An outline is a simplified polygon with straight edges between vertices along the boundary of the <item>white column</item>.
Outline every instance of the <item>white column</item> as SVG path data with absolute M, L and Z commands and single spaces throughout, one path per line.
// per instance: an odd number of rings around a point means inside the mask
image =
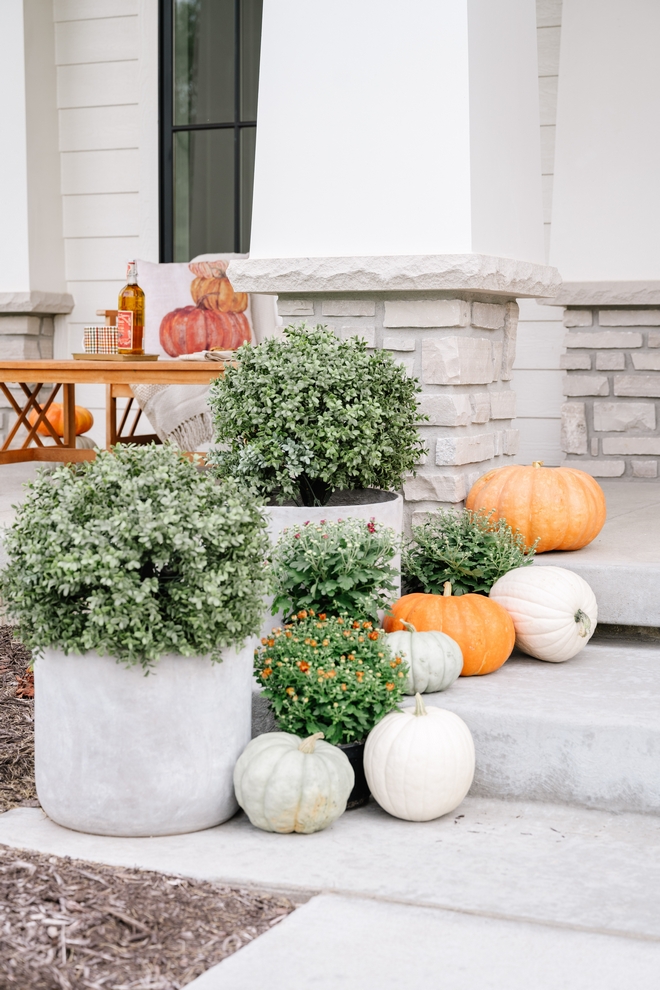
M 647 480 L 658 478 L 660 451 L 660 217 L 660 62 L 656 54 L 660 28 L 660 4 L 647 0 L 563 0 L 550 260 L 561 268 L 565 282 L 554 302 L 565 305 L 566 352 L 563 356 L 565 403 L 562 408 L 562 446 L 568 461 L 598 477 Z
M 515 396 L 510 387 L 518 312 L 515 297 L 553 295 L 561 281 L 556 271 L 544 265 L 535 16 L 534 0 L 384 0 L 265 0 L 257 140 L 251 259 L 230 263 L 231 282 L 245 291 L 278 294 L 281 321 L 324 322 L 342 337 L 358 333 L 372 346 L 386 349 L 422 383 L 421 405 L 430 422 L 420 428 L 430 454 L 404 486 L 408 524 L 439 504 L 460 504 L 476 477 L 516 455 Z
M 411 0 L 403 8 L 397 0 L 265 0 L 264 7 L 251 257 L 278 257 L 449 254 L 473 252 L 542 263 L 543 257 L 534 0 Z
M 0 4 L 0 36 L 4 50 L 0 62 L 0 126 L 3 136 L 0 164 L 0 355 L 6 358 L 36 358 L 53 356 L 53 315 L 71 311 L 72 299 L 66 292 L 59 163 L 53 16 L 52 5 L 41 0 L 3 0 Z

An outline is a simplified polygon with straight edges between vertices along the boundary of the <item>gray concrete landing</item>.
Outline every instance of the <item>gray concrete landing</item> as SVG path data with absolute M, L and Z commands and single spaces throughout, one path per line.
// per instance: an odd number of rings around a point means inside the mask
M 600 534 L 591 544 L 579 551 L 543 553 L 535 559 L 535 565 L 556 565 L 576 571 L 587 581 L 596 595 L 600 623 L 660 627 L 660 482 L 600 482 L 607 499 L 607 520 Z

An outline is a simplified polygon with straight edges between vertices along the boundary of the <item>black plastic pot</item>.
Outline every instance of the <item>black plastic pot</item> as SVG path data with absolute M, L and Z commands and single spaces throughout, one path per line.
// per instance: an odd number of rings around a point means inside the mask
M 352 742 L 354 743 L 340 744 L 339 748 L 344 752 L 352 766 L 355 776 L 355 783 L 348 800 L 346 810 L 351 810 L 362 806 L 368 803 L 370 797 L 370 793 L 364 770 L 364 754 L 365 742 Z

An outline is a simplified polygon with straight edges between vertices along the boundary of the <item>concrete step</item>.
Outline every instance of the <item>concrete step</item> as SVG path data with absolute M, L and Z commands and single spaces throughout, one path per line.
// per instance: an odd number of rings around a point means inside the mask
M 553 925 L 596 933 L 660 941 L 660 817 L 631 814 L 615 815 L 558 805 L 468 797 L 454 813 L 426 823 L 410 823 L 391 817 L 374 802 L 344 814 L 326 830 L 308 836 L 268 834 L 253 827 L 242 813 L 217 828 L 185 835 L 137 839 L 87 835 L 62 828 L 48 819 L 40 809 L 18 808 L 0 815 L 0 843 L 57 855 L 288 892 L 299 902 L 321 892 L 492 917 L 500 920 Z
M 476 772 L 471 794 L 498 798 L 561 802 L 604 810 L 660 813 L 660 646 L 620 640 L 593 640 L 575 658 L 562 664 L 545 663 L 516 652 L 499 671 L 480 677 L 460 678 L 446 692 L 425 696 L 426 704 L 453 710 L 463 718 L 473 733 L 476 751 Z M 257 690 L 253 698 L 253 734 L 275 729 L 265 698 Z
M 560 986 L 576 990 L 618 990 L 631 985 L 648 990 L 656 990 L 660 968 L 660 944 L 623 938 L 451 912 L 326 894 L 311 899 L 281 924 L 188 984 L 188 990 L 254 990 L 257 986 L 275 990 L 290 990 L 294 970 L 296 990 L 398 990 L 408 986 L 421 990 L 449 987 L 453 990 L 556 990 Z
M 535 558 L 535 565 L 556 565 L 576 571 L 590 584 L 597 598 L 600 623 L 634 626 L 660 627 L 660 493 L 660 482 L 614 482 L 600 481 L 606 496 L 608 513 L 606 523 L 598 537 L 588 546 L 579 551 L 543 553 Z
M 189 984 L 187 990 L 289 990 L 293 983 L 298 990 L 400 990 L 406 987 L 429 990 L 445 987 L 457 990 L 554 990 L 561 987 L 573 990 L 617 990 L 632 985 L 643 990 L 657 990 L 660 967 L 660 944 L 554 927 L 495 919 L 441 910 L 328 895 L 316 896 L 277 926 Z

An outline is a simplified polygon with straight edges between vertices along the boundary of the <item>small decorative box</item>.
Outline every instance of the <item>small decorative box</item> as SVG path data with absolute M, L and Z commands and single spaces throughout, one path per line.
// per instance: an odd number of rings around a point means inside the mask
M 83 345 L 86 353 L 95 354 L 116 354 L 118 349 L 118 332 L 116 326 L 88 326 L 84 327 L 84 340 Z

